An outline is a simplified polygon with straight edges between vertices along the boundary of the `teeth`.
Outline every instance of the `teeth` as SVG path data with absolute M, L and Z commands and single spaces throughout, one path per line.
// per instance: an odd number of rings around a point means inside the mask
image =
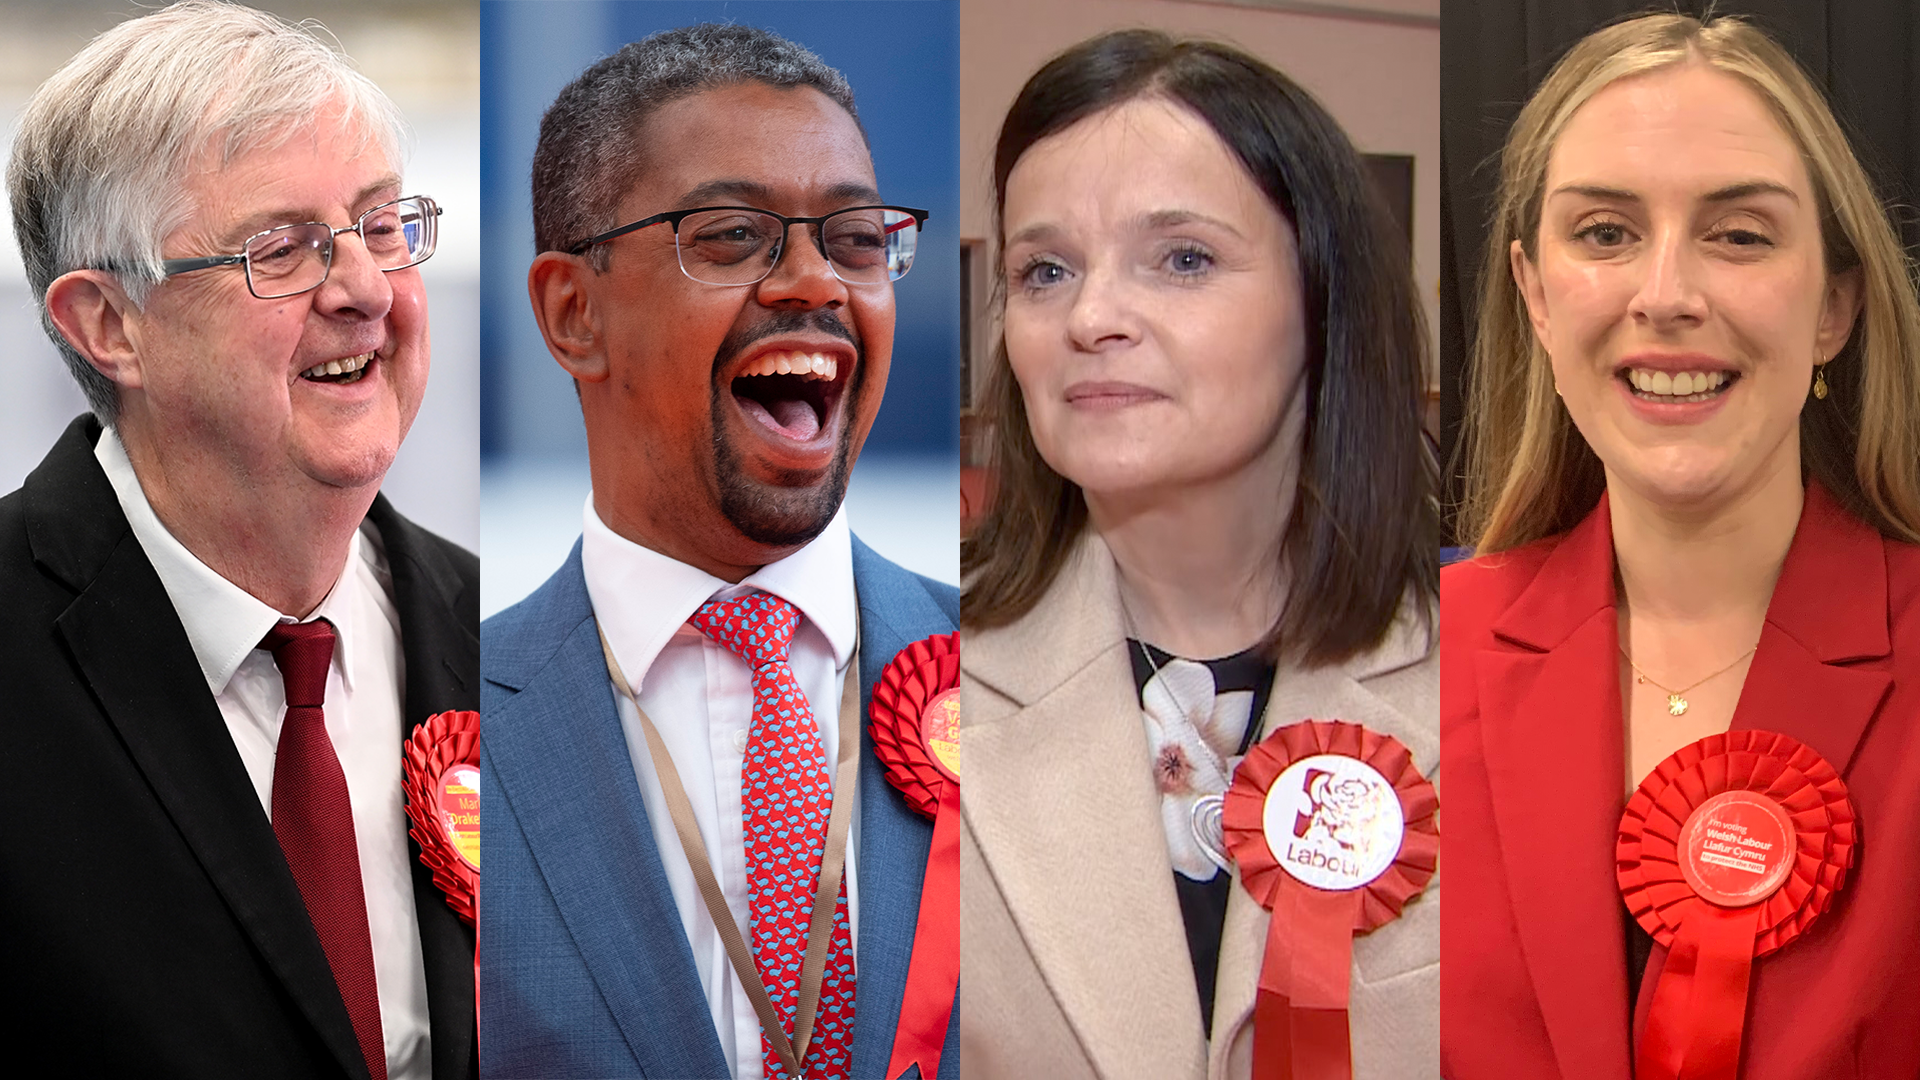
M 303 371 L 302 377 L 315 378 L 348 374 L 362 370 L 376 353 L 370 352 L 365 354 L 338 360 L 330 360 Z
M 1671 373 L 1630 368 L 1627 374 L 1630 384 L 1643 394 L 1682 399 L 1688 401 L 1707 400 L 1708 396 L 1728 381 L 1728 375 L 1725 371 Z
M 776 352 L 763 355 L 739 373 L 743 376 L 754 376 L 784 374 L 796 374 L 819 380 L 833 380 L 837 374 L 837 360 L 820 353 Z

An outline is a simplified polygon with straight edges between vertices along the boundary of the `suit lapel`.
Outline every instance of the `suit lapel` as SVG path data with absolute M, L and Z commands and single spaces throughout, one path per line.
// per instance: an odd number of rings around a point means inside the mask
M 853 559 L 860 612 L 861 754 L 858 795 L 860 812 L 859 883 L 860 924 L 852 1076 L 882 1076 L 889 1062 L 903 998 L 932 832 L 932 823 L 914 812 L 887 780 L 873 749 L 868 722 L 872 689 L 898 651 L 928 635 L 952 632 L 954 621 L 941 611 L 911 575 L 883 561 L 855 537 Z M 957 1060 L 958 1040 L 950 1037 L 943 1060 Z
M 98 428 L 84 419 L 68 429 L 57 452 L 27 480 L 28 530 L 36 559 L 79 593 L 56 622 L 83 676 L 160 803 L 239 922 L 349 1076 L 368 1075 L 352 1025 L 293 878 L 165 590 L 119 509 L 116 497 L 91 455 Z
M 1438 785 L 1439 743 L 1436 725 L 1419 723 L 1367 689 L 1360 680 L 1420 663 L 1433 649 L 1426 627 L 1403 616 L 1380 648 L 1337 667 L 1306 668 L 1285 664 L 1278 670 L 1257 737 L 1262 740 L 1279 728 L 1307 719 L 1335 719 L 1361 724 L 1373 731 L 1394 736 L 1408 747 L 1423 774 Z M 1214 1034 L 1208 1049 L 1210 1077 L 1225 1077 L 1236 1042 L 1252 1019 L 1271 915 L 1240 883 L 1237 869 L 1221 938 L 1220 964 L 1216 982 Z M 1423 895 L 1432 895 L 1438 887 L 1438 872 Z
M 368 514 L 380 530 L 392 578 L 406 670 L 404 716 L 411 729 L 442 711 L 479 709 L 477 560 L 463 575 L 443 546 L 396 512 L 382 494 Z M 419 845 L 409 837 L 408 850 L 427 987 L 433 1074 L 439 1080 L 458 1080 L 475 1073 L 474 932 L 454 914 L 421 859 Z
M 1097 537 L 1087 535 L 1041 604 L 1013 630 L 970 642 L 963 650 L 964 673 L 1021 707 L 1012 722 L 972 722 L 965 734 L 967 787 L 964 812 L 988 867 L 1043 976 L 1098 1075 L 1192 1076 L 1205 1066 L 1205 1042 L 1161 818 L 1161 798 L 1151 779 L 1146 739 L 1124 643 L 1111 557 Z
M 587 597 L 577 544 L 547 600 L 551 610 L 546 640 L 559 642 L 549 657 L 536 661 L 524 655 L 489 663 L 489 679 L 519 690 L 488 717 L 483 751 L 570 936 L 644 1076 L 724 1076 L 725 1061 L 657 847 L 621 726 Z
M 1845 776 L 1861 738 L 1891 687 L 1891 677 L 1881 665 L 1841 666 L 1857 662 L 1883 660 L 1890 654 L 1885 544 L 1874 530 L 1846 513 L 1820 486 L 1809 484 L 1802 516 L 1771 600 L 1760 644 L 1736 709 L 1733 727 L 1783 733 L 1809 745 Z
M 1502 646 L 1479 652 L 1476 667 L 1487 772 L 1518 934 L 1560 1072 L 1568 1080 L 1624 1076 L 1629 1070 L 1626 964 L 1623 924 L 1612 855 L 1624 793 L 1623 725 L 1619 687 L 1610 517 L 1606 500 L 1560 543 L 1529 587 L 1493 626 Z

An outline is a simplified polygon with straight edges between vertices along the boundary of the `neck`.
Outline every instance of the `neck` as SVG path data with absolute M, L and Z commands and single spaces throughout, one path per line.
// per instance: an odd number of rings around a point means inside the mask
M 1286 596 L 1279 546 L 1294 502 L 1304 410 L 1295 404 L 1270 449 L 1246 467 L 1213 481 L 1118 493 L 1085 492 L 1091 524 L 1106 543 L 1116 562 L 1120 598 L 1133 634 L 1177 655 L 1206 660 L 1240 652 L 1264 639 L 1277 620 Z
M 1749 623 L 1757 634 L 1800 517 L 1804 496 L 1796 446 L 1752 485 L 1709 508 L 1675 508 L 1640 497 L 1609 470 L 1608 481 L 1613 541 L 1624 602 L 1636 619 L 1681 624 Z
M 325 599 L 344 569 L 351 542 L 378 491 L 378 485 L 347 489 L 330 487 L 301 477 L 290 481 L 252 476 L 225 459 L 186 451 L 153 436 L 138 425 L 127 425 L 124 417 L 117 429 L 141 487 L 157 519 L 186 549 L 222 577 L 281 613 L 303 619 Z

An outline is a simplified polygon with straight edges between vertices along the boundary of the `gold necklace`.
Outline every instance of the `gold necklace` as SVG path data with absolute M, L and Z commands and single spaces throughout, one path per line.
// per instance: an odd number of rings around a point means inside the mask
M 1757 643 L 1728 664 L 1694 683 L 1677 690 L 1668 687 L 1649 677 L 1634 661 L 1623 645 L 1619 646 L 1621 653 L 1637 676 L 1636 683 L 1650 683 L 1668 694 L 1667 705 L 1671 716 L 1682 716 L 1690 705 L 1684 694 L 1732 668 L 1757 651 Z

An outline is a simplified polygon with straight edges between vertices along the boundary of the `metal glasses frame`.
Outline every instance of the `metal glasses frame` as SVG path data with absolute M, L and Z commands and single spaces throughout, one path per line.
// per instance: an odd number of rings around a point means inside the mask
M 782 227 L 780 244 L 765 273 L 752 281 L 729 285 L 702 281 L 688 273 L 683 262 L 680 269 L 689 279 L 718 287 L 736 287 L 756 284 L 769 276 L 786 249 L 784 239 L 794 224 L 821 226 L 827 219 L 848 213 L 866 210 L 888 210 L 913 216 L 916 230 L 921 230 L 931 215 L 930 210 L 891 205 L 876 204 L 847 207 L 825 215 L 810 217 L 785 216 L 762 208 L 740 205 L 703 206 L 657 214 L 586 239 L 565 250 L 568 255 L 581 255 L 597 245 L 659 223 L 669 223 L 674 232 L 677 252 L 679 246 L 678 227 L 686 217 L 699 213 L 728 210 L 756 213 L 779 221 Z M 825 251 L 823 229 L 808 230 L 816 249 L 840 278 L 839 271 Z M 850 281 L 849 284 L 873 284 Z
M 325 222 L 292 223 L 264 230 L 249 237 L 242 244 L 242 251 L 236 254 L 172 259 L 161 262 L 163 273 L 168 277 L 210 268 L 243 263 L 249 292 L 259 299 L 279 299 L 311 291 L 326 282 L 330 275 L 334 240 L 343 233 L 357 233 L 365 240 L 362 230 L 368 218 L 380 211 L 404 202 L 421 202 L 431 216 L 436 218 L 444 212 L 436 201 L 426 196 L 406 196 L 376 205 L 360 215 L 352 225 L 336 228 Z M 256 288 L 251 270 L 251 259 L 245 250 L 255 241 L 272 232 L 316 226 L 330 230 L 321 279 L 310 286 L 284 293 L 263 294 Z M 394 267 L 380 267 L 384 273 L 419 265 L 431 257 L 437 249 L 437 242 L 435 248 L 420 258 Z

